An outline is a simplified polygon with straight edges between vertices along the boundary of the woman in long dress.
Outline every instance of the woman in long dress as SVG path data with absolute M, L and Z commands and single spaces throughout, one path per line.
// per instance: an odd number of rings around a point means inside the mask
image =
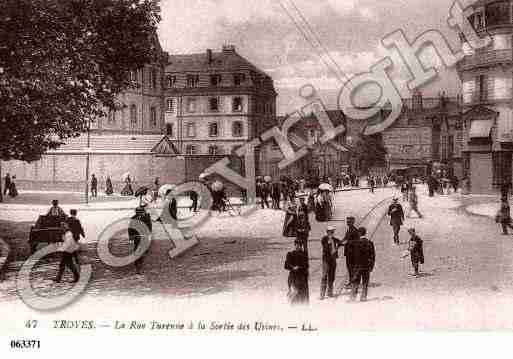
M 106 195 L 112 195 L 114 193 L 113 189 L 113 185 L 110 176 L 108 176 L 106 180 L 106 192 L 105 190 Z
M 294 242 L 295 246 L 295 250 L 287 253 L 285 264 L 284 268 L 289 271 L 288 282 L 288 297 L 289 301 L 292 305 L 303 304 L 308 304 L 309 300 L 308 271 L 309 266 L 308 262 L 308 258 L 306 254 L 302 249 L 300 241 L 296 239 Z
M 131 183 L 132 183 L 131 180 L 130 176 L 128 175 L 125 180 L 125 186 L 121 192 L 121 195 L 126 196 L 133 196 L 134 194 L 134 192 Z
M 13 198 L 18 196 L 18 192 L 16 186 L 15 179 L 16 181 L 16 176 L 13 176 L 10 183 L 8 192 L 9 196 Z
M 288 201 L 287 203 L 285 216 L 283 228 L 283 236 L 288 237 L 296 237 L 297 211 L 297 207 L 295 203 L 291 201 Z

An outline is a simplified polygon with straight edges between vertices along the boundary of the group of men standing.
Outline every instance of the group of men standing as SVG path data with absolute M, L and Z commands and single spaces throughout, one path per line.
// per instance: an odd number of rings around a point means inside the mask
M 375 253 L 374 244 L 366 236 L 366 231 L 365 227 L 356 228 L 354 217 L 348 217 L 346 234 L 342 240 L 335 237 L 335 227 L 327 226 L 326 235 L 321 238 L 322 253 L 321 266 L 320 300 L 334 296 L 333 288 L 335 280 L 340 247 L 342 247 L 349 279 L 345 286 L 351 289 L 350 301 L 354 301 L 357 297 L 359 284 L 362 284 L 361 301 L 366 301 L 370 277 L 375 261 Z M 288 284 L 289 290 L 289 299 L 292 304 L 308 304 L 309 296 L 308 276 L 309 262 L 308 253 L 303 249 L 304 243 L 298 237 L 295 241 L 295 250 L 286 254 L 285 269 L 289 270 Z

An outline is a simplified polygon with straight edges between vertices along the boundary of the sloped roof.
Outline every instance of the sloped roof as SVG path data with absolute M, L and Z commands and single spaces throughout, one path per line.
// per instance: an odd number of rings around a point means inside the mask
M 217 52 L 212 52 L 212 61 L 209 63 L 207 52 L 202 53 L 169 55 L 168 58 L 168 63 L 165 69 L 166 72 L 201 72 L 205 71 L 226 72 L 231 72 L 247 70 L 256 72 L 269 78 L 269 76 L 246 59 L 239 55 L 234 49 L 232 50 Z
M 168 136 L 164 136 L 151 150 L 152 153 L 159 154 L 172 154 L 174 155 L 179 154 L 179 151 L 169 138 Z
M 155 146 L 161 139 L 162 135 L 90 135 L 90 148 L 92 153 L 127 153 L 131 154 L 144 153 L 150 153 Z M 48 153 L 83 153 L 87 151 L 87 136 L 84 134 L 79 137 L 67 140 L 65 144 L 56 149 Z

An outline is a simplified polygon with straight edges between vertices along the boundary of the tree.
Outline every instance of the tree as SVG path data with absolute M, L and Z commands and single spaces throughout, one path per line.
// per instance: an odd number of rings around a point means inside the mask
M 354 147 L 354 151 L 357 162 L 360 169 L 363 173 L 367 173 L 370 168 L 374 166 L 382 166 L 386 164 L 386 156 L 387 152 L 382 140 L 381 136 L 379 135 L 365 136 L 361 135 L 357 140 Z
M 160 20 L 160 10 L 157 0 L 4 0 L 0 17 L 0 116 L 0 160 L 16 159 L 29 162 L 39 159 L 47 150 L 57 148 L 65 139 L 77 136 L 88 128 L 88 122 L 105 115 L 104 109 L 114 108 L 116 95 L 131 86 L 128 73 L 158 59 L 154 41 L 157 25 Z

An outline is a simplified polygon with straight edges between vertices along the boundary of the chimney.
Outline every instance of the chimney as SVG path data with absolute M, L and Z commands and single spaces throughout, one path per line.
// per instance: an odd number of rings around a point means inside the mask
M 223 53 L 235 53 L 236 51 L 236 49 L 234 45 L 223 45 L 222 50 Z
M 212 51 L 211 49 L 207 49 L 206 51 L 207 59 L 207 63 L 210 64 L 212 63 Z

